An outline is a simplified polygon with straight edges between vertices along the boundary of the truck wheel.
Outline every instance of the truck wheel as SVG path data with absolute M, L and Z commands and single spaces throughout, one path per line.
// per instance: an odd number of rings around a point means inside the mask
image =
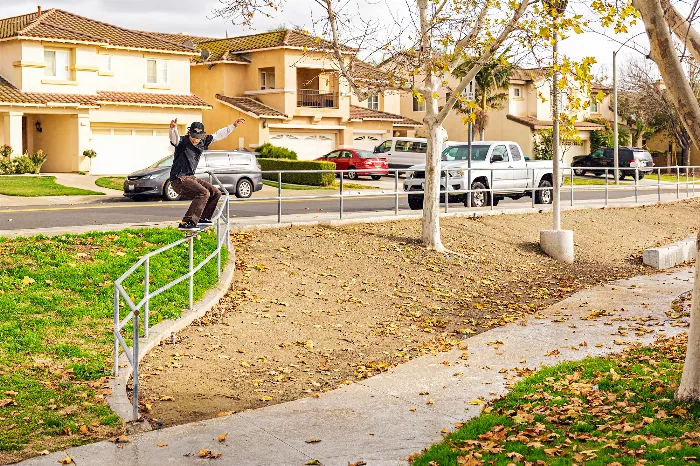
M 550 188 L 548 189 L 544 189 L 536 191 L 536 203 L 541 204 L 552 204 L 553 199 L 552 194 L 552 184 L 547 180 L 542 180 L 539 185 L 539 188 Z
M 621 170 L 619 170 L 619 180 L 624 180 L 626 176 L 626 174 Z
M 408 203 L 411 210 L 419 210 L 423 209 L 423 196 L 419 195 L 408 195 Z
M 574 174 L 577 176 L 584 176 L 586 173 L 586 171 L 582 169 L 574 169 Z
M 490 206 L 490 193 L 485 191 L 479 192 L 471 192 L 471 207 L 481 207 Z M 476 181 L 472 183 L 471 188 L 474 191 L 479 190 L 483 190 L 487 189 L 485 185 L 480 182 Z M 465 201 L 465 206 L 469 206 L 466 200 Z M 496 201 L 494 201 L 494 205 L 496 205 Z

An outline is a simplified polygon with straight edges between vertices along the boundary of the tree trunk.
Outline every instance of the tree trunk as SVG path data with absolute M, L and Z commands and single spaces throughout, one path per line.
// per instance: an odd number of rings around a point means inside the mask
M 656 62 L 664 82 L 674 84 L 667 86 L 667 90 L 685 128 L 696 147 L 700 147 L 700 107 L 684 72 L 677 54 L 669 31 L 669 27 L 664 18 L 664 13 L 659 0 L 633 0 L 633 5 L 639 12 L 644 23 L 651 47 L 650 57 Z M 696 264 L 696 276 L 694 284 L 693 299 L 687 351 L 681 383 L 675 395 L 677 400 L 700 401 L 700 305 L 698 301 L 700 297 L 700 281 Z
M 482 127 L 480 131 L 480 140 L 483 141 L 485 140 L 485 128 Z
M 643 132 L 641 131 L 639 131 L 636 135 L 635 139 L 634 146 L 635 147 L 641 148 L 643 145 Z
M 681 157 L 681 165 L 686 168 L 689 164 L 690 147 L 688 145 L 684 145 L 682 148 Z M 686 170 L 684 167 L 683 171 L 685 172 Z
M 696 265 L 691 309 L 690 326 L 688 330 L 688 343 L 684 367 L 680 385 L 676 392 L 675 397 L 677 400 L 700 401 L 700 274 Z M 700 233 L 696 241 L 696 246 L 700 246 Z M 698 251 L 698 257 L 700 257 L 700 251 Z
M 425 182 L 422 227 L 422 240 L 425 248 L 441 252 L 445 250 L 441 242 L 439 219 L 440 211 L 440 184 L 441 174 L 439 168 L 442 149 L 442 136 L 441 125 L 437 122 L 438 102 L 433 92 L 429 90 L 426 94 L 426 116 L 424 120 L 428 131 L 425 173 Z M 440 85 L 435 77 L 431 77 L 435 86 Z

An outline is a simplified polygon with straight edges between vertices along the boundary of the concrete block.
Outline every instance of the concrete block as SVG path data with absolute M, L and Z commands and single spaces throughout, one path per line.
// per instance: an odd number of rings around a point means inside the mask
M 653 268 L 662 270 L 674 267 L 682 263 L 690 261 L 696 258 L 696 242 L 695 237 L 680 241 L 664 246 L 654 248 L 646 249 L 643 254 L 643 263 Z
M 540 245 L 545 253 L 554 259 L 563 262 L 570 263 L 574 263 L 574 238 L 572 230 L 542 230 L 540 233 Z

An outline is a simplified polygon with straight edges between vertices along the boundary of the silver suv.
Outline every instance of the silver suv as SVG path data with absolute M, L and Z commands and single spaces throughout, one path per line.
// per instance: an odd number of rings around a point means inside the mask
M 209 182 L 208 170 L 216 173 L 217 177 L 229 192 L 240 198 L 249 198 L 255 192 L 261 190 L 263 185 L 262 180 L 261 168 L 256 159 L 257 153 L 239 150 L 235 151 L 215 151 L 211 150 L 202 153 L 195 176 Z M 173 189 L 169 180 L 170 171 L 174 156 L 169 156 L 159 161 L 147 168 L 133 173 L 127 176 L 124 182 L 124 196 L 137 200 L 158 196 L 170 201 L 180 200 L 180 195 Z

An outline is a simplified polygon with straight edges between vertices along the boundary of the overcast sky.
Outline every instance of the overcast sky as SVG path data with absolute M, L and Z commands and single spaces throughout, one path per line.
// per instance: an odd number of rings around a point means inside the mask
M 41 0 L 34 1 L 22 0 L 0 0 L 0 17 L 7 17 L 28 13 L 36 10 L 37 4 L 41 4 L 43 9 L 60 8 L 81 15 L 131 29 L 167 32 L 187 32 L 191 34 L 218 37 L 224 37 L 227 31 L 230 35 L 248 34 L 263 31 L 282 24 L 301 26 L 312 30 L 311 18 L 315 12 L 317 17 L 320 13 L 312 0 L 287 0 L 287 8 L 272 18 L 259 17 L 255 20 L 254 29 L 233 26 L 230 21 L 214 17 L 212 11 L 221 5 L 219 0 Z M 642 25 L 637 25 L 626 35 L 614 37 L 617 43 L 598 34 L 590 32 L 570 38 L 562 45 L 563 52 L 576 60 L 586 56 L 594 56 L 601 67 L 605 68 L 609 77 L 612 77 L 612 52 L 620 47 L 620 43 L 643 30 Z M 405 0 L 367 0 L 367 4 L 362 6 L 362 14 L 368 17 L 375 15 L 387 15 L 389 5 L 394 12 L 405 8 Z M 618 64 L 632 56 L 640 57 L 644 56 L 625 47 L 618 57 Z M 637 48 L 643 50 L 649 47 L 643 34 L 629 42 L 639 44 Z

